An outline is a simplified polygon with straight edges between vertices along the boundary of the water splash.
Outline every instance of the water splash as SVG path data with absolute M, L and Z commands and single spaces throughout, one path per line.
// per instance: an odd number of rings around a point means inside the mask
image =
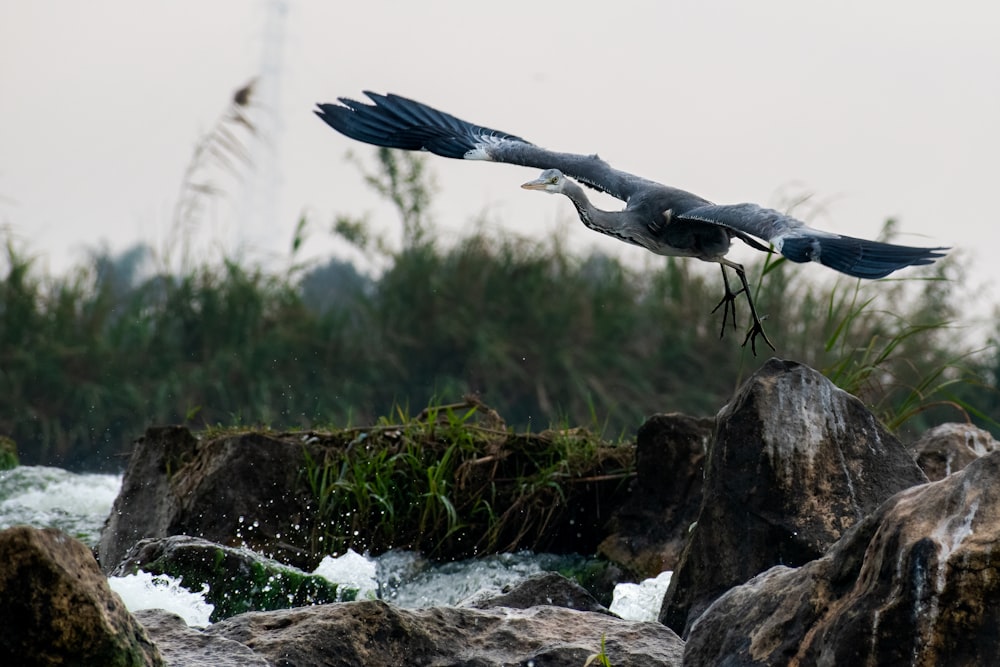
M 582 557 L 524 552 L 435 565 L 418 553 L 406 551 L 391 551 L 373 559 L 350 551 L 338 558 L 325 557 L 315 572 L 337 583 L 359 588 L 359 599 L 377 597 L 400 607 L 411 608 L 452 605 L 479 594 L 500 593 L 506 587 L 540 572 L 572 570 L 586 560 Z M 121 486 L 122 475 L 78 474 L 56 468 L 33 466 L 23 466 L 0 473 L 0 529 L 22 524 L 60 529 L 92 547 L 97 544 L 101 530 Z M 113 577 L 108 581 L 132 611 L 153 607 L 165 608 L 182 616 L 189 625 L 204 626 L 213 610 L 200 593 L 187 591 L 171 578 L 140 573 L 126 577 Z M 659 610 L 659 600 L 649 596 L 648 606 L 632 596 L 633 588 L 624 587 L 621 594 L 631 599 L 611 604 L 630 608 L 628 614 L 655 617 Z M 646 599 L 648 582 L 644 582 L 642 597 Z
M 110 586 L 121 598 L 130 612 L 145 609 L 163 609 L 181 616 L 189 626 L 204 627 L 210 625 L 210 617 L 214 610 L 214 605 L 206 602 L 204 596 L 209 590 L 208 585 L 203 585 L 201 592 L 191 592 L 181 585 L 180 580 L 166 575 L 154 575 L 140 570 L 135 574 L 119 577 L 110 577 L 108 581 Z
M 655 622 L 658 618 L 663 599 L 669 585 L 672 575 L 672 571 L 664 571 L 654 578 L 643 580 L 640 584 L 628 583 L 621 583 L 616 585 L 614 589 L 614 598 L 610 607 L 611 612 L 626 620 Z
M 357 599 L 372 599 L 376 597 L 380 585 L 376 577 L 377 567 L 375 563 L 349 548 L 346 554 L 336 558 L 326 555 L 313 573 L 322 576 L 342 588 L 357 589 Z

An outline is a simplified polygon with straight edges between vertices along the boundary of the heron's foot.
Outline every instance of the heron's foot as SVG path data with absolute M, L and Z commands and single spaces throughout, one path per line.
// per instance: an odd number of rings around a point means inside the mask
M 731 319 L 734 331 L 737 331 L 736 312 L 735 303 L 737 296 L 745 291 L 742 288 L 735 292 L 729 289 L 727 284 L 726 292 L 722 299 L 711 312 L 713 314 L 719 310 L 719 308 L 723 308 L 723 320 L 720 332 L 720 339 L 724 337 L 727 319 Z
M 758 336 L 762 337 L 765 343 L 774 351 L 776 348 L 769 339 L 763 327 L 761 319 L 754 314 L 753 319 L 753 323 L 744 340 L 741 346 L 745 347 L 748 341 L 750 342 L 753 355 L 756 357 L 757 355 L 755 344 Z M 765 314 L 763 319 L 767 319 Z

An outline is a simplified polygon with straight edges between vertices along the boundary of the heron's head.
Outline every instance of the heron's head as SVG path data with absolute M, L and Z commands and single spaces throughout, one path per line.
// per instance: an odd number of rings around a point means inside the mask
M 567 180 L 564 174 L 557 169 L 547 169 L 541 173 L 539 177 L 531 181 L 524 183 L 521 187 L 525 189 L 542 191 L 550 193 L 561 193 Z

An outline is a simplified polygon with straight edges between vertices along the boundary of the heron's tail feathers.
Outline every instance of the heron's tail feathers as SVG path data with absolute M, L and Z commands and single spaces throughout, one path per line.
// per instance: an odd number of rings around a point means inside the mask
M 948 248 L 941 247 L 929 248 L 897 245 L 831 234 L 785 236 L 780 245 L 780 253 L 793 262 L 816 261 L 839 272 L 858 278 L 873 279 L 882 278 L 904 267 L 916 265 L 928 265 L 944 255 Z
M 484 145 L 504 140 L 525 141 L 518 137 L 496 130 L 475 125 L 416 101 L 393 94 L 383 95 L 365 91 L 374 104 L 369 104 L 346 98 L 339 98 L 340 104 L 319 104 L 315 112 L 322 120 L 339 132 L 353 139 L 377 146 L 410 150 L 426 150 L 441 156 L 461 159 L 482 150 Z

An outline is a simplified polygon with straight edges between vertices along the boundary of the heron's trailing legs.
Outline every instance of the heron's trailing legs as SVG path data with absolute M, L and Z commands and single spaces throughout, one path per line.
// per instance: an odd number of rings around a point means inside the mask
M 725 289 L 725 293 L 722 299 L 712 311 L 713 315 L 720 307 L 724 307 L 722 326 L 720 332 L 720 339 L 724 337 L 725 329 L 727 320 L 732 312 L 732 323 L 735 331 L 737 327 L 736 318 L 735 298 L 744 290 L 742 289 L 736 292 L 732 291 L 728 280 L 728 276 L 723 265 L 720 264 Z
M 723 320 L 720 338 L 724 336 L 727 318 L 731 312 L 734 331 L 737 327 L 735 301 L 737 296 L 741 293 L 745 294 L 746 299 L 751 312 L 752 324 L 742 344 L 744 348 L 749 340 L 752 351 L 756 357 L 756 349 L 755 345 L 757 336 L 761 336 L 765 342 L 774 351 L 774 346 L 767 336 L 762 324 L 762 320 L 757 313 L 743 267 L 739 264 L 720 258 L 719 262 L 723 277 L 725 293 L 722 299 L 712 312 L 716 312 L 719 308 L 723 307 Z M 737 274 L 743 286 L 735 292 L 731 289 L 725 269 L 726 265 L 732 268 Z

